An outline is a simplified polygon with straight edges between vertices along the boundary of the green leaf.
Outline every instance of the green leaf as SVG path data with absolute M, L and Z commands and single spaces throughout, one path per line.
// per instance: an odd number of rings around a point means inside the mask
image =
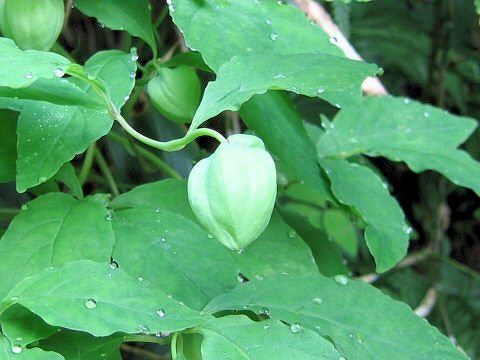
M 474 3 L 476 10 L 477 14 L 480 15 L 480 0 L 475 0 Z M 479 23 L 480 25 L 480 21 L 479 19 Z
M 64 70 L 71 62 L 67 59 L 55 53 L 32 50 L 23 51 L 18 48 L 13 41 L 7 38 L 0 37 L 0 53 L 2 56 L 0 63 L 0 87 L 20 88 L 28 86 L 32 84 L 39 78 L 50 79 L 55 77 L 56 70 Z
M 53 179 L 61 182 L 65 184 L 69 189 L 71 193 L 75 198 L 79 199 L 83 199 L 83 192 L 77 176 L 75 172 L 75 169 L 72 164 L 69 162 L 63 165 L 54 177 Z
M 349 206 L 356 210 L 366 223 L 365 232 L 365 238 L 370 252 L 375 259 L 377 272 L 383 272 L 391 268 L 406 254 L 408 246 L 410 229 L 405 222 L 405 217 L 401 208 L 396 201 L 390 194 L 387 187 L 376 173 L 368 168 L 355 163 L 351 163 L 341 159 L 324 159 L 319 162 L 325 170 L 331 182 L 332 192 L 341 203 Z
M 476 127 L 476 122 L 468 118 L 456 116 L 434 107 L 406 99 L 382 96 L 384 97 L 366 97 L 361 107 L 340 111 L 324 136 L 320 138 L 317 144 L 318 153 L 320 157 L 344 157 L 362 153 L 372 156 L 383 156 L 394 161 L 405 161 L 410 168 L 417 173 L 426 170 L 434 170 L 439 172 L 456 184 L 470 188 L 480 195 L 480 165 L 465 152 L 456 148 L 467 139 Z
M 48 337 L 58 331 L 57 328 L 48 325 L 40 318 L 23 307 L 18 305 L 15 305 L 8 308 L 1 316 L 0 320 L 3 334 L 9 338 L 12 343 L 24 347 L 34 342 Z
M 253 359 L 257 360 L 266 359 L 276 359 L 281 360 L 300 359 L 305 360 L 312 359 L 327 359 L 338 360 L 340 355 L 329 342 L 313 331 L 304 329 L 294 333 L 287 325 L 275 320 L 268 320 L 260 322 L 255 322 L 243 315 L 229 316 L 210 320 L 194 330 L 202 334 L 204 338 L 201 347 L 202 356 L 206 359 L 220 359 L 224 357 L 230 359 Z
M 108 337 L 95 337 L 89 334 L 80 332 L 76 332 L 63 329 L 47 339 L 40 342 L 39 347 L 45 350 L 53 350 L 64 356 L 66 360 L 97 360 L 101 359 L 116 360 L 121 360 L 120 349 L 120 345 L 125 337 L 116 334 Z
M 8 182 L 15 179 L 15 163 L 17 154 L 16 147 L 17 114 L 8 110 L 0 110 L 0 125 L 2 129 L 0 132 L 0 182 Z
M 16 353 L 12 351 L 12 350 L 15 345 L 12 346 L 7 338 L 1 335 L 0 336 L 0 357 L 4 360 L 64 360 L 63 356 L 57 353 L 53 352 L 47 352 L 40 349 L 39 348 L 25 349 L 20 350 L 19 348 L 15 348 L 16 351 L 20 351 L 20 353 Z
M 154 333 L 160 331 L 173 332 L 197 325 L 209 317 L 200 314 L 181 304 L 153 286 L 149 280 L 140 281 L 119 268 L 113 269 L 106 263 L 99 263 L 87 260 L 70 262 L 53 269 L 48 269 L 36 275 L 26 278 L 18 283 L 7 296 L 3 304 L 4 309 L 12 303 L 20 304 L 41 317 L 50 325 L 64 327 L 69 329 L 87 332 L 95 336 L 107 336 L 116 332 L 135 333 Z
M 156 44 L 151 21 L 151 6 L 147 0 L 139 0 L 135 1 L 121 0 L 110 1 L 98 0 L 75 0 L 73 4 L 76 8 L 86 15 L 91 17 L 95 17 L 99 23 L 114 30 L 125 30 L 133 36 L 142 38 L 152 49 L 156 54 Z
M 339 107 L 360 103 L 361 91 L 360 86 L 367 76 L 373 76 L 379 72 L 378 66 L 336 56 L 324 54 L 309 54 L 275 55 L 263 55 L 235 56 L 227 63 L 221 66 L 218 72 L 216 81 L 209 83 L 192 122 L 191 129 L 195 129 L 205 121 L 225 110 L 237 110 L 255 94 L 262 94 L 271 89 L 278 90 L 288 90 L 311 97 L 319 97 Z
M 64 163 L 71 160 L 75 155 L 83 152 L 92 143 L 110 131 L 113 121 L 105 110 L 99 111 L 78 106 L 62 106 L 38 102 L 25 102 L 19 118 L 17 131 L 18 135 L 17 182 L 17 191 L 22 192 L 29 188 L 44 182 L 54 175 Z M 136 70 L 136 63 L 132 61 L 131 54 L 124 53 L 116 50 L 98 52 L 88 60 L 85 67 L 89 74 L 101 80 L 108 85 L 112 101 L 118 110 L 122 107 L 134 86 L 134 80 L 129 75 Z M 76 80 L 77 85 L 84 89 L 91 96 L 99 96 L 87 85 Z
M 272 0 L 251 1 L 235 0 L 220 2 L 213 0 L 191 1 L 173 0 L 169 10 L 175 24 L 183 31 L 186 42 L 190 48 L 200 51 L 205 62 L 216 72 L 222 64 L 226 63 L 236 55 L 259 55 L 263 54 L 277 58 L 279 54 L 321 53 L 342 56 L 342 52 L 329 42 L 329 37 L 318 27 L 310 22 L 298 8 Z
M 406 305 L 391 299 L 373 287 L 362 282 L 342 279 L 335 280 L 313 273 L 298 276 L 275 275 L 260 281 L 252 281 L 216 298 L 206 307 L 206 311 L 213 313 L 229 309 L 247 309 L 257 312 L 267 308 L 270 317 L 292 324 L 296 323 L 331 339 L 337 349 L 345 358 L 358 360 L 375 358 L 396 360 L 415 359 L 435 360 L 452 359 L 468 359 L 457 350 L 449 340 L 423 319 L 419 317 Z
M 78 202 L 71 196 L 61 193 L 51 193 L 35 199 L 24 206 L 24 210 L 19 213 L 10 224 L 8 229 L 0 241 L 0 273 L 4 274 L 0 285 L 0 299 L 22 279 L 35 274 L 52 266 L 58 266 L 66 262 L 83 259 L 88 259 L 107 263 L 111 256 L 114 240 L 110 221 L 106 220 L 107 211 L 103 204 L 98 202 L 92 197 Z
M 308 137 L 302 124 L 300 115 L 286 95 L 278 91 L 270 91 L 265 94 L 254 96 L 241 107 L 240 114 L 247 126 L 262 138 L 270 152 L 290 171 L 294 178 L 304 183 L 318 193 L 325 199 L 331 199 L 329 187 L 320 171 L 314 146 Z M 285 146 L 288 142 L 289 147 Z
M 332 239 L 334 241 L 341 245 L 344 250 L 351 256 L 356 256 L 358 249 L 358 241 L 355 228 L 350 220 L 343 211 L 336 209 L 327 209 L 323 215 L 323 224 L 326 232 Z
M 196 221 L 188 203 L 185 181 L 173 180 L 165 180 L 160 182 L 140 186 L 116 199 L 111 203 L 114 210 L 113 223 L 116 239 L 113 257 L 120 267 L 133 276 L 151 280 L 154 285 L 168 294 L 194 308 L 200 309 L 214 297 L 238 285 L 239 272 L 248 278 L 260 277 L 277 272 L 301 273 L 315 270 L 315 265 L 307 245 L 285 225 L 278 215 L 274 214 L 270 224 L 262 235 L 241 254 L 227 249 L 204 231 Z

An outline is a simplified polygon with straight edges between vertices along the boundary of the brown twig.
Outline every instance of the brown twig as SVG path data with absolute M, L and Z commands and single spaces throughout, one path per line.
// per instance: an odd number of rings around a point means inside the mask
M 347 58 L 354 60 L 364 60 L 362 58 L 334 22 L 330 16 L 321 5 L 314 1 L 302 0 L 295 0 L 295 2 L 302 11 L 331 37 L 336 39 L 336 44 L 344 53 Z M 388 95 L 388 92 L 381 82 L 378 78 L 369 77 L 362 83 L 362 90 L 365 95 Z
M 433 287 L 427 290 L 426 295 L 425 295 L 420 304 L 414 311 L 418 316 L 422 317 L 426 317 L 430 314 L 434 307 L 437 301 L 438 292 L 437 292 L 436 288 Z

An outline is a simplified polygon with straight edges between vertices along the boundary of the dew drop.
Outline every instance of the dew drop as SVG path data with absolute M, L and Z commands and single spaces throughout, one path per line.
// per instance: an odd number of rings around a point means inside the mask
M 259 314 L 262 315 L 269 316 L 270 314 L 270 310 L 267 308 L 262 308 L 259 310 Z
M 84 306 L 88 309 L 95 309 L 97 307 L 97 303 L 96 300 L 92 299 L 89 299 L 85 301 Z
M 143 282 L 144 281 L 144 277 L 142 276 L 138 276 L 138 280 L 139 282 Z
M 244 277 L 239 274 L 239 275 L 236 276 L 237 281 L 240 283 L 244 283 L 244 279 L 245 281 Z
M 242 255 L 244 253 L 244 249 L 239 249 L 238 251 L 237 249 L 237 254 L 240 255 Z
M 314 297 L 316 298 L 312 298 L 312 300 L 311 300 L 313 304 L 318 305 L 323 304 L 323 299 L 320 297 Z
M 341 105 L 337 103 L 336 105 L 335 103 L 335 107 L 339 109 L 341 108 Z
M 271 25 L 272 22 L 270 18 L 267 18 L 265 21 L 265 22 L 267 25 Z
M 134 62 L 136 62 L 138 60 L 139 56 L 136 54 L 132 54 L 131 56 L 131 60 Z
M 151 330 L 150 329 L 147 325 L 142 324 L 138 325 L 138 327 L 139 333 L 147 335 L 151 334 Z
M 291 324 L 290 328 L 293 333 L 298 333 L 302 331 L 303 329 L 303 327 L 298 323 L 294 323 L 292 324 Z
M 28 79 L 32 79 L 33 78 L 33 74 L 31 72 L 27 72 L 25 75 L 25 78 Z
M 166 242 L 166 238 L 164 237 L 162 237 L 161 240 L 161 242 Z
M 335 282 L 340 285 L 346 285 L 348 283 L 348 279 L 347 276 L 343 275 L 336 275 L 334 278 Z
M 109 264 L 110 269 L 114 270 L 118 268 L 119 266 L 117 262 L 118 261 L 116 261 L 113 259 L 112 258 Z
M 317 94 L 323 94 L 325 92 L 325 88 L 321 87 L 319 87 L 317 91 Z
M 335 45 L 338 43 L 338 39 L 335 37 L 333 36 L 332 35 L 329 39 L 330 44 Z
M 113 219 L 113 215 L 111 211 L 110 211 L 106 214 L 105 218 L 107 221 L 111 221 Z
M 404 229 L 405 233 L 408 235 L 409 235 L 413 233 L 413 228 L 409 226 L 406 226 Z
M 259 274 L 257 275 L 255 275 L 255 279 L 260 281 L 264 280 L 264 276 Z
M 209 239 L 213 239 L 213 235 L 212 234 L 208 234 L 207 236 Z
M 131 79 L 135 79 L 136 75 L 136 72 L 132 71 L 133 72 L 130 72 L 129 76 Z
M 430 117 L 430 113 L 428 112 L 424 112 L 424 116 L 425 118 L 429 118 Z
M 272 41 L 276 41 L 278 38 L 278 34 L 275 32 L 274 32 L 270 34 L 270 38 Z
M 222 352 L 222 356 L 227 356 L 227 352 Z
M 12 352 L 16 354 L 20 354 L 23 350 L 22 346 L 17 344 L 15 344 L 14 346 L 13 344 L 11 351 L 12 349 Z
M 295 230 L 291 229 L 288 231 L 288 237 L 292 239 L 295 238 L 296 234 Z
M 171 334 L 167 332 L 158 331 L 160 332 L 156 332 L 155 335 L 156 337 L 161 338 L 167 337 Z
M 64 76 L 65 75 L 65 71 L 61 68 L 57 68 L 55 69 L 54 70 L 54 74 L 55 76 L 60 78 Z
M 410 104 L 411 100 L 408 98 L 404 98 L 403 103 L 406 105 Z
M 156 312 L 156 313 L 159 317 L 163 317 L 167 314 L 166 313 L 164 309 L 158 309 Z
M 286 78 L 286 76 L 282 74 L 277 74 L 272 77 L 275 79 L 279 79 Z
M 47 177 L 41 176 L 43 177 L 39 177 L 38 181 L 41 183 L 45 182 L 46 180 L 47 182 Z
M 267 330 L 269 327 L 269 325 L 265 325 L 264 324 L 263 329 Z
M 126 101 L 128 101 L 130 97 L 131 96 L 127 95 L 125 96 L 124 96 L 123 100 Z
M 25 211 L 28 210 L 28 205 L 24 204 L 22 205 L 21 206 L 21 210 Z

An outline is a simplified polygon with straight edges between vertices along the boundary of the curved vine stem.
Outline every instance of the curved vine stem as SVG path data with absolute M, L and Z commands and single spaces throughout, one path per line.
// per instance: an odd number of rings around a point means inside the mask
M 221 143 L 225 143 L 226 139 L 219 133 L 213 129 L 203 128 L 196 129 L 188 133 L 182 138 L 177 139 L 165 142 L 161 142 L 150 138 L 139 133 L 126 121 L 120 113 L 114 110 L 113 113 L 115 119 L 122 127 L 126 132 L 139 141 L 152 147 L 165 151 L 175 151 L 183 149 L 188 144 L 201 136 L 209 136 L 214 138 Z

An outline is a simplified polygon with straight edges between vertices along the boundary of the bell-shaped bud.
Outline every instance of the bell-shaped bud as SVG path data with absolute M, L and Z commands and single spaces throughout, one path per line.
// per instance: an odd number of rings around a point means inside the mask
M 193 68 L 186 66 L 180 66 L 174 69 L 166 68 L 162 68 L 158 70 L 158 75 L 149 81 L 147 88 L 151 101 L 155 108 L 165 117 L 169 120 L 180 123 L 190 123 L 192 120 L 201 98 L 201 86 L 198 76 Z
M 21 49 L 26 50 L 30 49 L 44 51 L 49 51 L 57 39 L 62 29 L 64 20 L 64 5 L 63 0 L 37 0 L 33 1 L 19 0 L 0 0 L 0 29 L 3 35 L 14 40 Z
M 262 140 L 255 136 L 239 134 L 230 136 L 225 143 L 220 144 L 216 151 L 209 157 L 198 162 L 191 171 L 188 181 L 188 196 L 192 210 L 201 225 L 220 242 L 230 249 L 241 250 L 245 248 L 253 241 L 259 237 L 268 224 L 273 210 L 277 190 L 275 165 L 273 159 L 265 149 Z

